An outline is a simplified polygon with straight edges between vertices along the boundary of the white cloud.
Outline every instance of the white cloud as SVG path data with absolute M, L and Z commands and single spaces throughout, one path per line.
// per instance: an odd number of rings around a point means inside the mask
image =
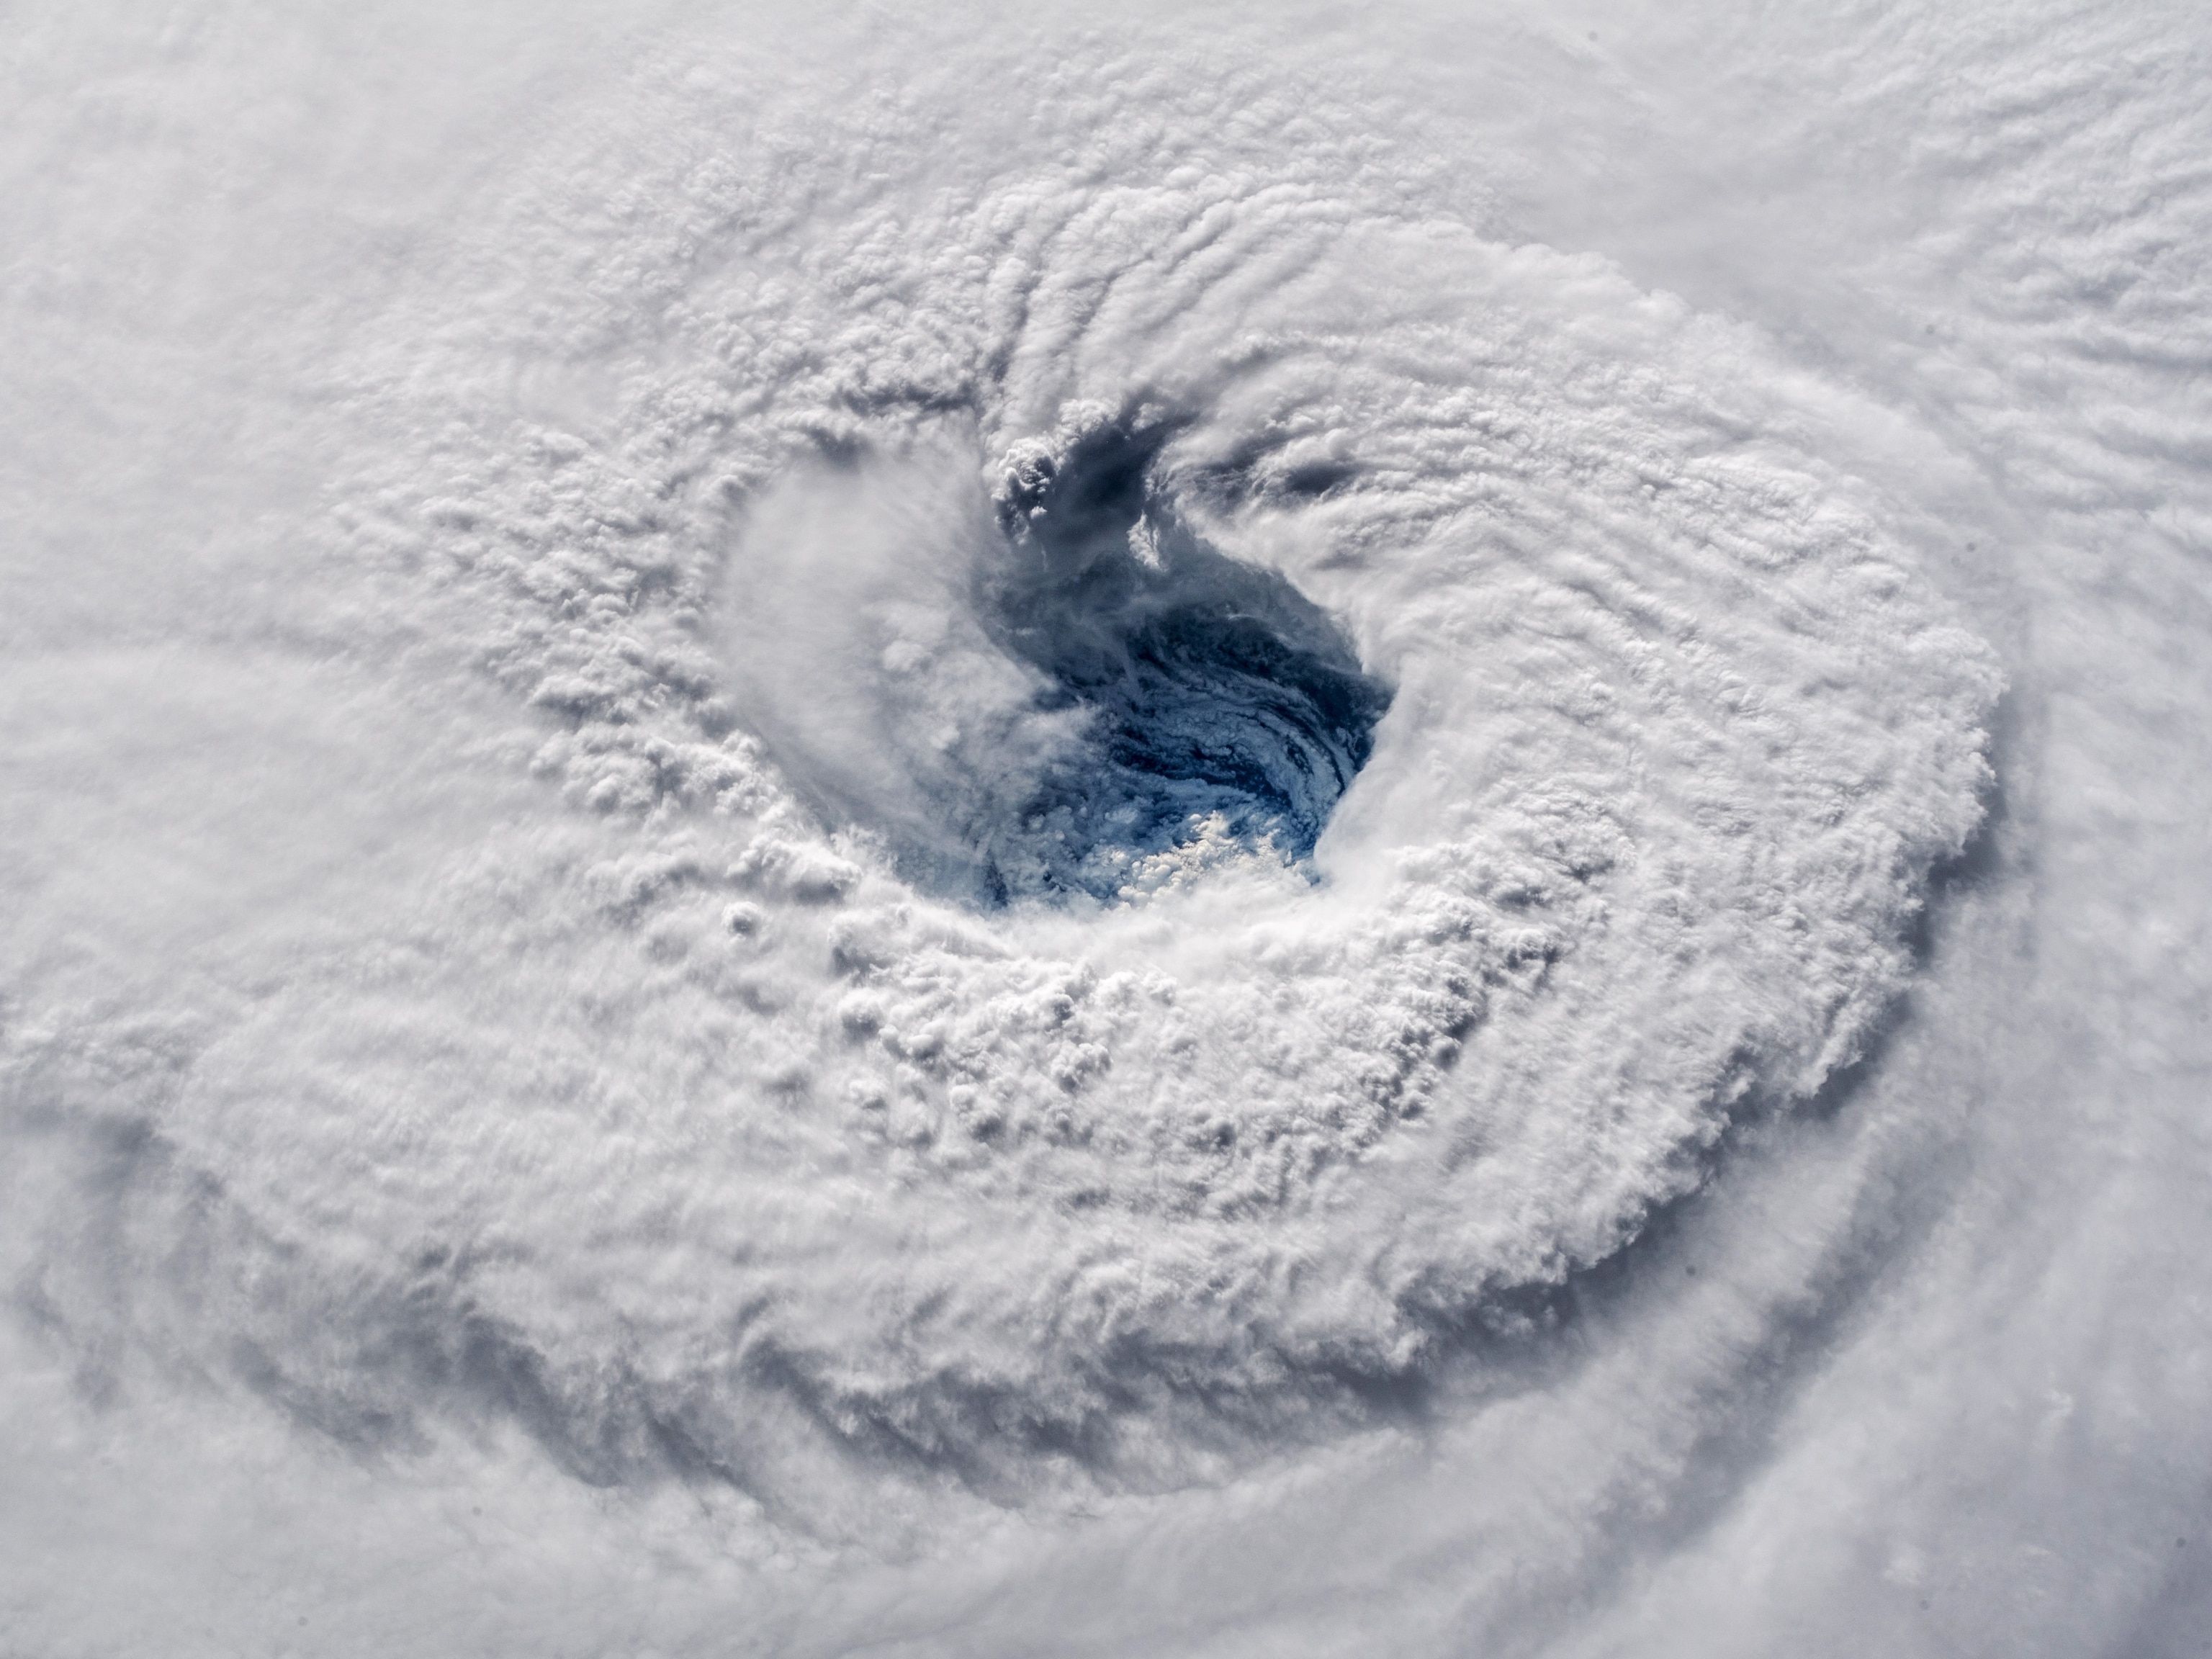
M 1899 7 L 1781 36 L 1510 17 L 1480 41 L 1413 12 L 1342 27 L 669 18 L 626 36 L 551 26 L 471 112 L 467 74 L 508 39 L 308 22 L 135 42 L 122 24 L 47 22 L 18 78 L 63 88 L 88 61 L 133 66 L 21 120 L 11 162 L 89 277 L 19 276 L 0 316 L 58 414 L 13 404 L 11 653 L 4 1048 L 21 1540 L 79 1492 L 81 1518 L 9 1591 L 11 1638 L 67 1651 L 197 1619 L 221 1643 L 392 1645 L 429 1607 L 458 1646 L 940 1651 L 1336 1651 L 1951 1649 L 2028 1629 L 2086 1653 L 2176 1625 L 2204 1457 L 2189 1403 L 2203 1349 L 2174 1299 L 2198 1206 L 2187 1079 L 2199 1053 L 2197 528 L 2194 160 L 2179 21 L 1924 20 Z M 1127 569 L 1195 568 L 1162 517 L 1322 606 L 1392 699 L 1305 874 L 1230 823 L 1127 849 L 1132 901 L 968 902 L 948 880 L 1020 844 L 1036 785 L 1105 751 L 993 599 L 1008 468 L 1094 465 L 1101 422 L 1157 434 Z M 290 101 L 353 62 L 375 72 L 339 100 L 368 161 Z M 1923 921 L 1923 888 L 1980 821 L 1993 711 L 1998 823 Z M 344 1538 L 366 1565 L 301 1589 L 302 1540 Z M 96 1611 L 98 1562 L 127 1563 L 136 1611 Z M 179 191 L 215 216 L 197 244 L 161 204 Z

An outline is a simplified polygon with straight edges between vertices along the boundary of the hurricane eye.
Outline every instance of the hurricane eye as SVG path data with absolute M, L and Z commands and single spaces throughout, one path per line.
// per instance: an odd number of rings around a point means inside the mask
M 1001 501 L 1006 556 L 981 579 L 977 609 L 1002 649 L 1043 674 L 1052 700 L 1088 714 L 1090 742 L 1046 770 L 1012 825 L 992 826 L 981 850 L 1003 882 L 1015 868 L 1027 874 L 1012 884 L 1083 890 L 1108 900 L 1124 893 L 1140 866 L 1201 842 L 1298 864 L 1310 857 L 1334 807 L 1370 757 L 1391 691 L 1364 668 L 1343 629 L 1279 574 L 1236 561 L 1207 544 L 1152 483 L 1152 465 L 1167 434 L 1109 427 L 1077 442 L 1054 468 L 1028 471 Z

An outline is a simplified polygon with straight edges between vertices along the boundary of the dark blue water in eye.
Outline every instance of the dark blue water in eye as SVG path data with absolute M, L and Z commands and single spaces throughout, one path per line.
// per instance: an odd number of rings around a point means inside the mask
M 985 896 L 1000 900 L 1026 890 L 1078 890 L 1110 899 L 1125 879 L 1127 860 L 1174 848 L 1216 816 L 1234 840 L 1297 860 L 1309 856 L 1334 805 L 1372 751 L 1374 729 L 1391 701 L 1389 687 L 1364 671 L 1343 630 L 1279 574 L 1226 558 L 1187 527 L 1151 484 L 1151 469 L 1167 434 L 1109 427 L 1087 438 L 1056 463 L 1037 463 L 1014 479 L 1000 505 L 1008 557 L 981 579 L 978 609 L 1001 647 L 1042 672 L 1052 687 L 1047 702 L 1089 713 L 1090 749 L 1048 769 L 1010 823 L 985 836 Z

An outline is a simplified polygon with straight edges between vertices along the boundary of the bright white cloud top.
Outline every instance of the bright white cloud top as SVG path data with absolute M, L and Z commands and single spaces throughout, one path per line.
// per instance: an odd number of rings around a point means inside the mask
M 10 25 L 0 597 L 0 1075 L 8 1530 L 0 1634 L 27 1653 L 2195 1653 L 2208 1596 L 2206 830 L 2206 30 L 2179 10 L 1962 15 L 1884 5 L 1807 22 L 1503 9 L 1189 18 L 709 8 L 447 17 L 395 4 L 370 15 L 207 4 L 161 21 L 36 8 Z

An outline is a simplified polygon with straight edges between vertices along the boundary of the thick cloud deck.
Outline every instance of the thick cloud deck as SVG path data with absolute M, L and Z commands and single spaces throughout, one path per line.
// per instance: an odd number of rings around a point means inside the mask
M 456 680 L 489 670 L 556 797 L 447 868 L 418 913 L 381 920 L 256 998 L 194 1012 L 209 1033 L 145 1095 L 177 1180 L 219 1194 L 165 1272 L 252 1291 L 207 1297 L 182 1341 L 335 1432 L 402 1437 L 431 1402 L 502 1411 L 594 1479 L 670 1465 L 714 1472 L 828 1525 L 818 1445 L 1010 1491 L 1051 1468 L 1175 1486 L 1286 1434 L 1329 1434 L 1575 1270 L 1601 1261 L 1703 1178 L 1731 1123 L 1801 1103 L 1856 1054 L 1905 982 L 1926 877 L 1976 826 L 1994 671 L 1875 518 L 1792 440 L 1781 374 L 1748 334 L 1636 289 L 1601 261 L 1504 245 L 1421 211 L 1358 111 L 1243 110 L 1199 72 L 1158 70 L 1144 122 L 1102 99 L 1036 97 L 1018 140 L 951 91 L 836 122 L 817 97 L 694 75 L 572 140 L 390 329 L 428 360 L 408 377 L 368 352 L 356 378 L 409 443 L 397 465 L 349 488 L 350 559 L 379 573 L 368 623 Z M 40 1050 L 43 1085 L 66 1096 L 114 1064 L 94 1015 Z M 86 1331 L 128 1317 L 104 1288 L 54 1280 L 56 1317 Z M 519 392 L 483 362 L 556 364 Z

